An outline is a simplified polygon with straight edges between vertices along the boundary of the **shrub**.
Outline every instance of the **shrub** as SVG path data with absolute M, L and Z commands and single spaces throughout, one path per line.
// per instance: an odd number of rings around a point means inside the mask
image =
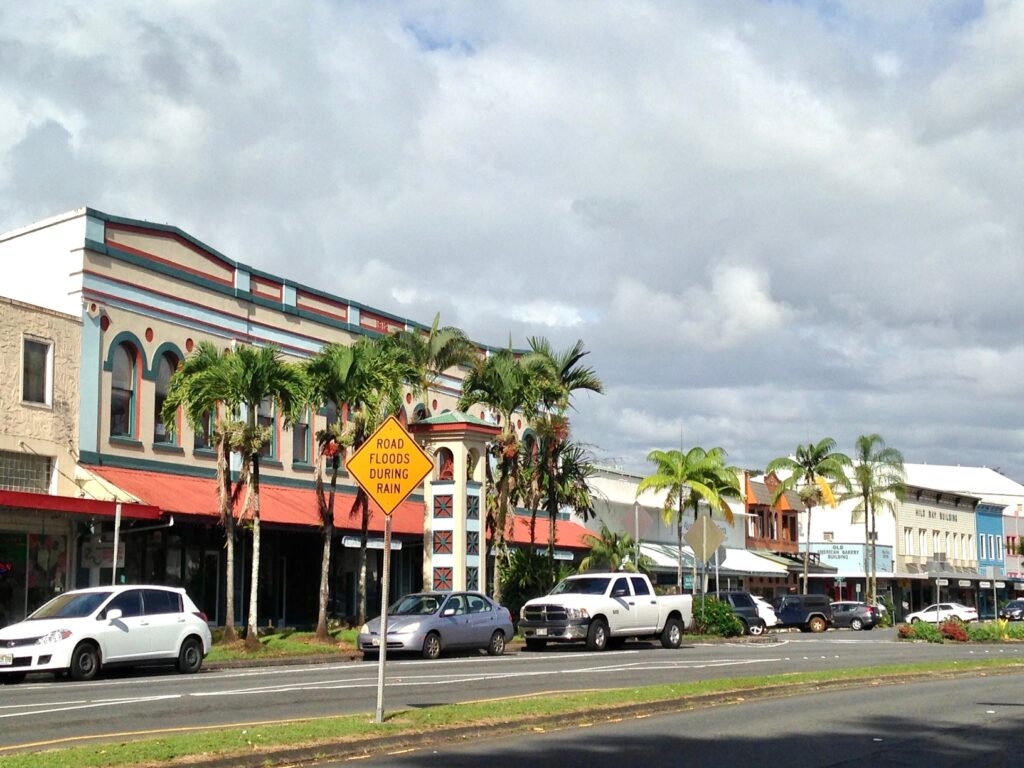
M 694 601 L 694 614 L 697 633 L 726 637 L 731 637 L 743 634 L 743 626 L 741 622 L 734 614 L 730 606 L 726 603 L 713 598 L 705 598 Z
M 968 634 L 963 622 L 956 619 L 949 619 L 942 623 L 938 630 L 943 638 L 965 643 L 968 639 Z
M 972 641 L 984 642 L 999 641 L 1007 638 L 1004 631 L 997 623 L 979 623 L 967 625 L 966 630 L 968 639 Z
M 897 628 L 898 637 L 901 639 L 913 639 L 914 632 L 912 627 L 908 624 L 899 624 Z
M 935 625 L 924 622 L 917 622 L 913 624 L 901 624 L 898 628 L 898 635 L 900 639 L 917 640 L 923 640 L 928 642 L 943 643 L 943 636 L 939 630 Z

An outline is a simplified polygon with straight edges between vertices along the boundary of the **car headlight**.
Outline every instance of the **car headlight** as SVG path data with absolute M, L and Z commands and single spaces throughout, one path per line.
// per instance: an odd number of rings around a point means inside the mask
M 365 623 L 360 627 L 359 632 L 361 634 L 369 634 L 370 631 L 367 623 Z
M 50 632 L 36 640 L 36 645 L 46 645 L 60 642 L 68 638 L 72 635 L 72 631 L 65 629 L 59 629 Z
M 567 608 L 566 612 L 568 619 L 584 619 L 589 618 L 589 612 L 584 608 Z

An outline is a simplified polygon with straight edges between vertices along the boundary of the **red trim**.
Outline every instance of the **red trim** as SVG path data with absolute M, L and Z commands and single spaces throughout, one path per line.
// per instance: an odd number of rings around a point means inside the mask
M 113 517 L 115 513 L 116 501 L 102 501 L 72 497 L 4 490 L 0 490 L 0 507 L 5 507 L 109 517 Z M 161 514 L 158 507 L 150 505 L 124 502 L 122 506 L 122 516 L 134 519 L 159 520 Z
M 487 434 L 492 435 L 498 435 L 501 431 L 500 427 L 490 425 L 486 426 L 474 424 L 468 424 L 463 422 L 448 424 L 426 424 L 422 422 L 414 422 L 407 427 L 408 431 L 415 433 L 458 433 L 462 432 Z
M 199 248 L 177 234 L 128 225 L 120 225 L 107 223 L 107 230 L 128 232 L 150 236 L 165 240 L 170 239 L 181 245 L 191 252 L 213 263 L 226 268 L 233 273 L 235 268 L 227 262 Z M 177 268 L 194 275 L 206 278 L 227 286 L 233 286 L 233 280 L 220 277 L 184 265 L 118 242 L 106 235 L 105 244 L 152 260 L 156 262 Z
M 364 310 L 360 312 L 360 326 L 364 328 L 382 333 L 389 333 L 395 331 L 403 330 L 405 326 L 399 322 L 371 312 Z
M 338 302 L 322 297 L 315 296 L 304 291 L 297 290 L 297 297 L 296 302 L 298 308 L 311 312 L 336 319 L 344 322 L 348 322 L 348 307 Z M 316 301 L 337 308 L 341 314 L 336 314 L 320 308 L 303 303 L 303 300 Z

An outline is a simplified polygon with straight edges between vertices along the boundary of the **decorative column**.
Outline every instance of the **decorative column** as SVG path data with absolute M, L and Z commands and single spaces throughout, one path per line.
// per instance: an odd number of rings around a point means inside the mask
M 487 445 L 501 432 L 498 427 L 464 413 L 449 412 L 408 425 L 408 429 L 426 451 L 434 456 L 435 469 L 424 483 L 424 497 L 425 501 L 423 579 L 424 589 L 451 591 L 464 589 L 486 591 L 486 528 L 485 517 Z

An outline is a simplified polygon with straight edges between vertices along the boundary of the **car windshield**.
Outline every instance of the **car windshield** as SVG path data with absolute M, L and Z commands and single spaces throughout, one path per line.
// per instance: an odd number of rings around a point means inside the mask
M 550 594 L 581 594 L 594 595 L 603 594 L 607 589 L 609 582 L 609 578 L 605 577 L 586 577 L 582 578 L 567 579 L 561 582 L 553 588 Z
M 111 592 L 87 592 L 85 593 L 69 593 L 57 596 L 32 613 L 26 620 L 36 620 L 62 618 L 82 618 L 90 615 L 110 596 Z
M 440 596 L 429 594 L 408 595 L 401 599 L 389 608 L 390 615 L 429 615 L 434 613 L 438 610 L 440 603 Z

